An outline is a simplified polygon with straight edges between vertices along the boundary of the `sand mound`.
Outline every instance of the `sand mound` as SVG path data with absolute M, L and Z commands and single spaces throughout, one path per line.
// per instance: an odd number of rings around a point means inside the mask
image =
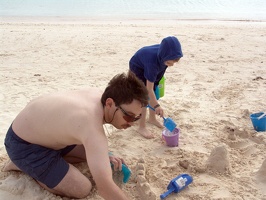
M 230 173 L 230 165 L 229 161 L 228 152 L 225 146 L 223 145 L 224 146 L 219 146 L 213 149 L 210 155 L 210 156 L 207 161 L 206 166 L 207 164 L 207 169 L 215 172 L 222 173 Z

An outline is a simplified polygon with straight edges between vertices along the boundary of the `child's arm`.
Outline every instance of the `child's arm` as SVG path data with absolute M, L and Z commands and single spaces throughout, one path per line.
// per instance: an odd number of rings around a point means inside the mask
M 153 89 L 154 87 L 154 83 L 147 80 L 146 82 L 146 86 L 148 91 L 149 97 L 149 105 L 153 107 L 154 109 L 155 107 L 155 112 L 156 114 L 161 116 L 162 118 L 164 113 L 164 112 L 162 107 L 160 105 L 157 100 Z

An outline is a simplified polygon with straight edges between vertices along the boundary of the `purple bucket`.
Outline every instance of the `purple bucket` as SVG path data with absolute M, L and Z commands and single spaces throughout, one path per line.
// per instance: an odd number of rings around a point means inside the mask
M 178 146 L 179 142 L 179 136 L 180 130 L 179 128 L 175 128 L 171 133 L 168 129 L 163 130 L 162 135 L 163 140 L 165 140 L 165 141 L 167 145 L 167 146 L 171 147 L 175 147 Z

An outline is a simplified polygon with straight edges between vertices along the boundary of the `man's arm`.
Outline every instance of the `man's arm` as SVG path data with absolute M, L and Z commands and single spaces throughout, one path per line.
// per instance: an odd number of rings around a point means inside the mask
M 98 131 L 98 133 L 94 132 L 91 136 L 86 138 L 83 143 L 85 148 L 87 161 L 89 167 L 93 177 L 96 183 L 96 185 L 100 195 L 105 199 L 108 200 L 108 199 L 113 200 L 113 199 L 120 200 L 126 200 L 128 199 L 121 189 L 117 186 L 113 180 L 112 176 L 112 172 L 110 164 L 110 162 L 108 154 L 108 142 L 106 137 L 104 133 Z

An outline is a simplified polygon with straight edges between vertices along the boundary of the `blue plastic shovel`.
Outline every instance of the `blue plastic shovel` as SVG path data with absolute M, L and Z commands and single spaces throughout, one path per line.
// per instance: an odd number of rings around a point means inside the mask
M 176 124 L 171 118 L 165 118 L 163 117 L 164 122 L 164 126 L 171 132 L 175 129 L 177 125 Z M 151 110 L 155 111 L 155 109 L 148 104 L 148 106 Z
M 192 183 L 193 179 L 190 175 L 186 174 L 182 174 L 176 177 L 177 178 L 172 179 L 167 187 L 167 191 L 159 196 L 161 197 L 159 198 L 163 199 L 167 197 L 167 196 L 173 192 L 177 193 L 184 189 L 185 188 L 191 183 Z
M 131 175 L 131 171 L 130 170 L 126 165 L 122 164 L 122 168 L 123 178 L 123 183 L 127 183 Z M 110 163 L 113 170 L 113 166 L 114 167 L 112 163 Z

